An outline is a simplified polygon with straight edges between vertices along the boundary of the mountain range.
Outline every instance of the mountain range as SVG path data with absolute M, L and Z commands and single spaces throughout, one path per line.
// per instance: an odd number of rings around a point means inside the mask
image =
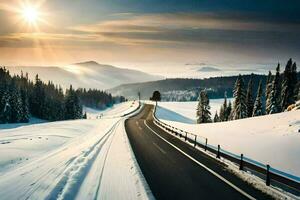
M 94 61 L 89 61 L 83 62 L 60 67 L 56 66 L 22 66 L 14 67 L 12 66 L 6 67 L 10 72 L 12 74 L 21 74 L 21 70 L 24 73 L 28 73 L 29 79 L 34 79 L 35 75 L 38 74 L 40 78 L 44 81 L 52 80 L 56 84 L 60 84 L 63 88 L 67 88 L 71 83 L 74 88 L 80 87 L 85 88 L 94 88 L 104 90 L 115 87 L 122 84 L 134 83 L 138 82 L 153 81 L 163 79 L 163 76 L 157 76 L 145 73 L 140 71 L 129 69 L 115 67 L 115 66 L 100 64 Z

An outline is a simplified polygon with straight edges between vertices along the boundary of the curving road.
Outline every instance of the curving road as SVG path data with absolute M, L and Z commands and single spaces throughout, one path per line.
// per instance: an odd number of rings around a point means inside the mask
M 247 199 L 270 199 L 270 197 L 257 190 L 226 170 L 226 166 L 212 158 L 197 150 L 182 141 L 167 133 L 154 124 L 152 115 L 153 105 L 145 105 L 143 110 L 137 115 L 125 121 L 125 125 L 126 131 L 137 161 L 154 195 L 158 199 Z

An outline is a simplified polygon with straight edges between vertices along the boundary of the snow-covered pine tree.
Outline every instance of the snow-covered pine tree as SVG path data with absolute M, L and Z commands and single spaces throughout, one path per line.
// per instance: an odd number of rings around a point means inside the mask
M 1 101 L 2 106 L 3 104 L 3 108 L 0 113 L 0 123 L 9 123 L 11 118 L 11 107 L 9 103 L 10 101 L 10 97 L 11 99 L 9 92 L 7 91 L 9 90 L 5 91 L 3 95 Z
M 76 115 L 75 112 L 76 114 L 74 103 L 74 97 L 73 97 L 75 92 L 74 91 L 72 87 L 72 86 L 71 84 L 69 90 L 66 91 L 65 104 L 64 109 L 65 107 L 65 114 L 64 118 L 67 119 L 74 119 L 75 115 Z
M 77 94 L 73 89 L 71 84 L 70 87 L 68 91 L 67 92 L 65 102 L 65 119 L 78 119 L 82 118 L 82 107 L 79 101 L 79 99 Z
M 246 98 L 246 94 L 245 89 L 244 82 L 241 76 L 242 75 L 239 75 L 236 81 L 234 88 L 234 93 L 233 95 L 235 99 L 232 113 L 232 118 L 233 120 L 245 118 L 247 117 L 247 111 Z
M 224 96 L 224 102 L 220 109 L 220 111 L 219 115 L 220 121 L 226 121 L 228 120 L 228 116 L 226 112 L 227 108 L 227 94 L 225 91 Z
M 221 105 L 219 113 L 219 117 L 220 121 L 225 121 L 225 114 L 224 105 Z
M 30 109 L 33 116 L 40 118 L 44 118 L 43 117 L 45 114 L 44 110 L 45 100 L 45 86 L 44 88 L 43 83 L 39 78 L 37 74 L 35 78 L 35 83 L 33 89 L 33 91 L 31 99 L 31 109 Z
M 297 69 L 296 62 L 294 62 L 292 68 L 291 80 L 291 84 L 293 92 L 294 100 L 293 98 L 294 103 L 297 99 L 297 98 L 299 87 L 297 75 Z
M 8 85 L 8 71 L 4 68 L 0 68 L 0 124 L 2 120 L 1 117 L 4 117 L 3 110 L 4 112 L 4 108 L 6 104 L 6 101 L 4 96 L 6 95 L 7 97 L 8 93 L 7 95 Z
M 25 123 L 29 122 L 29 108 L 28 97 L 28 93 L 26 89 L 24 88 L 23 87 L 20 91 L 21 98 L 22 104 L 22 109 L 21 120 L 19 120 L 23 123 Z
M 220 119 L 218 114 L 217 111 L 216 111 L 213 122 L 216 123 L 216 122 L 220 122 Z
M 263 115 L 262 100 L 262 81 L 260 81 L 259 84 L 257 92 L 256 100 L 255 101 L 253 111 L 253 115 L 251 116 L 255 117 L 253 116 L 258 116 Z
M 17 87 L 15 78 L 13 78 L 9 86 L 9 91 L 11 99 L 10 97 L 9 99 L 9 103 L 11 111 L 11 116 L 9 120 L 9 123 L 16 123 L 21 122 L 22 114 L 22 103 L 20 93 L 18 87 Z
M 197 121 L 198 124 L 203 123 L 208 123 L 212 121 L 211 118 L 211 114 L 209 110 L 210 110 L 209 99 L 205 90 L 200 91 L 199 100 L 196 113 Z
M 292 59 L 289 59 L 289 60 L 286 65 L 283 75 L 282 87 L 281 94 L 281 110 L 284 111 L 287 107 L 295 102 L 294 88 L 295 87 L 293 81 L 292 69 L 293 65 Z
M 232 117 L 231 118 L 232 108 L 232 104 L 230 100 L 227 106 L 227 108 L 225 112 L 227 117 L 227 120 L 225 121 L 229 121 Z
M 271 92 L 272 86 L 272 81 L 273 83 L 272 77 L 273 79 L 271 71 L 269 71 L 266 82 L 265 95 L 265 100 L 266 98 L 265 105 L 267 115 L 269 112 L 270 111 L 266 109 L 269 107 L 268 100 Z M 280 65 L 279 62 L 278 65 Z
M 253 96 L 253 74 L 251 74 L 250 81 L 249 79 L 247 90 L 246 97 L 247 113 L 247 117 L 251 117 L 253 112 L 254 103 Z
M 266 114 L 271 114 L 281 112 L 281 85 L 280 70 L 280 66 L 279 63 L 276 69 L 276 73 L 271 85 L 271 89 L 269 93 L 268 97 L 266 100 Z

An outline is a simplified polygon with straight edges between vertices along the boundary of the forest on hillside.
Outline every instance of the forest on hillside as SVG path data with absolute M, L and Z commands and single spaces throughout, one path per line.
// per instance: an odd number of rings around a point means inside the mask
M 201 90 L 198 100 L 198 105 L 196 109 L 197 123 L 219 122 L 239 119 L 283 112 L 297 108 L 296 102 L 300 100 L 300 80 L 297 75 L 297 64 L 291 59 L 289 59 L 282 73 L 279 64 L 277 65 L 275 74 L 272 74 L 270 70 L 264 85 L 262 79 L 258 81 L 258 86 L 255 86 L 254 82 L 254 78 L 253 74 L 247 82 L 241 75 L 238 76 L 233 87 L 233 92 L 234 102 L 227 102 L 227 95 L 225 91 L 224 102 L 219 111 L 220 112 L 210 113 L 209 96 L 206 90 Z M 215 116 L 212 118 L 212 114 Z
M 85 88 L 74 89 L 71 84 L 67 91 L 63 91 L 62 87 L 50 81 L 46 83 L 41 80 L 37 74 L 34 81 L 33 81 L 28 78 L 28 74 L 15 75 L 11 75 L 8 70 L 4 68 L 0 68 L 0 123 L 29 123 L 30 117 L 34 117 L 51 121 L 86 118 L 86 114 L 82 110 L 83 105 L 94 108 L 101 109 L 112 106 L 113 104 L 125 101 L 124 96 L 118 96 L 114 97 L 107 92 L 94 89 L 83 89 Z
M 201 90 L 206 89 L 208 96 L 213 99 L 218 98 L 223 98 L 226 91 L 228 98 L 233 97 L 233 87 L 238 76 L 229 76 L 227 77 L 214 77 L 202 79 L 175 78 L 156 81 L 146 82 L 142 83 L 126 84 L 116 87 L 112 89 L 108 90 L 112 94 L 125 96 L 130 99 L 136 99 L 138 91 L 140 91 L 142 99 L 149 99 L 154 90 L 159 90 L 162 96 L 162 101 L 197 101 Z M 269 75 L 247 74 L 249 75 L 241 75 L 244 81 L 248 82 L 251 78 L 253 82 L 253 87 L 257 88 L 261 80 L 263 89 L 265 89 L 266 82 Z M 300 71 L 297 74 L 298 79 L 300 79 Z

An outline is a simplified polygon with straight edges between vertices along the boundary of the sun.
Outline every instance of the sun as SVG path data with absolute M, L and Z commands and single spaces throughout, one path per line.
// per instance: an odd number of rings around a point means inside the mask
M 32 24 L 36 24 L 39 19 L 39 15 L 40 15 L 38 10 L 36 10 L 38 9 L 32 6 L 27 6 L 23 8 L 21 13 L 23 17 L 23 18 L 27 23 Z

